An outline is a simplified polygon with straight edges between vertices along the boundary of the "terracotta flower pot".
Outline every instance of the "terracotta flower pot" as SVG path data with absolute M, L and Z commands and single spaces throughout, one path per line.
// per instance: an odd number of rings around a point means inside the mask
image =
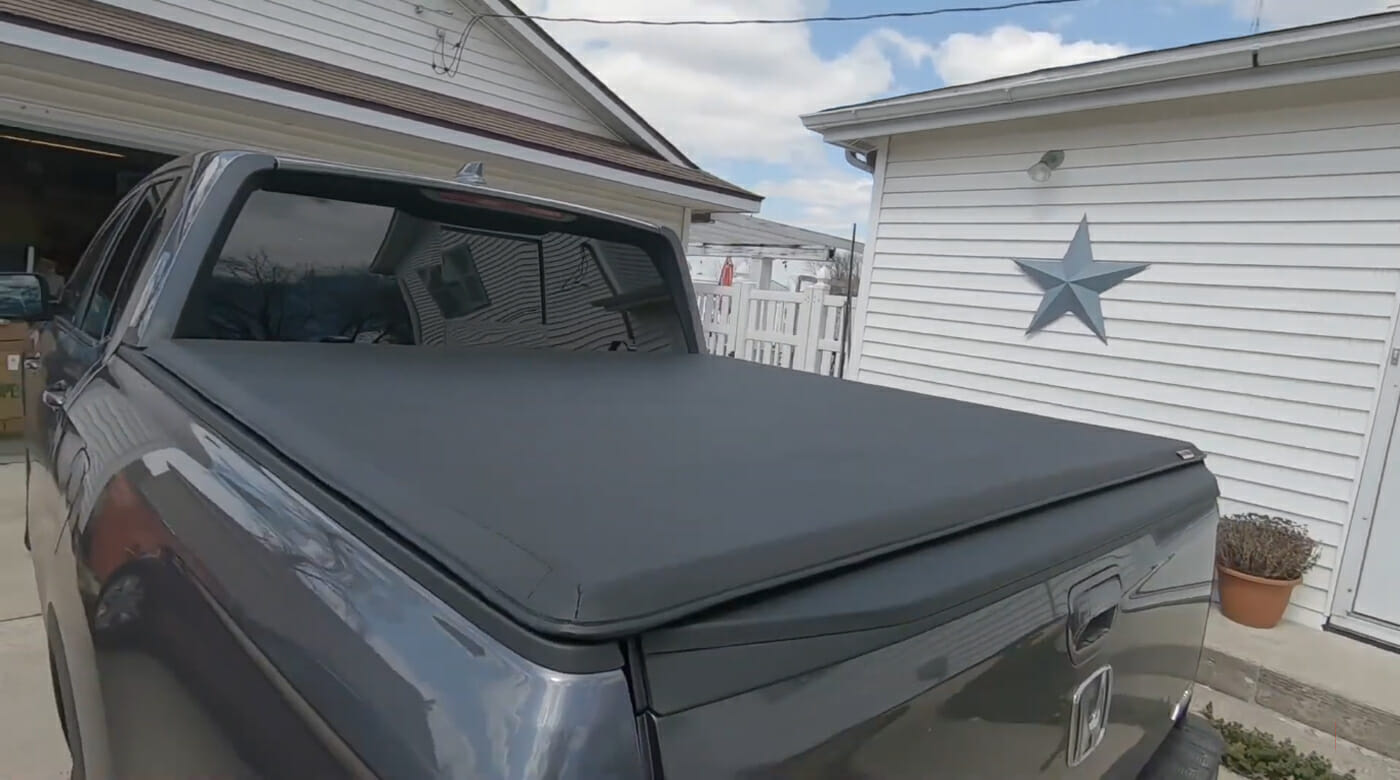
M 1226 617 L 1240 624 L 1257 628 L 1272 628 L 1281 621 L 1294 589 L 1302 580 L 1274 580 L 1253 576 L 1222 566 L 1218 566 L 1221 610 Z

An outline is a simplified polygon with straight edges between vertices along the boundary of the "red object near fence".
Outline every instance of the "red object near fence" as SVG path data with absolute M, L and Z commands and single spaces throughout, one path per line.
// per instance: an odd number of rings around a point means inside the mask
M 718 281 L 718 286 L 732 286 L 734 278 L 735 270 L 734 265 L 731 258 L 727 258 L 721 269 Z

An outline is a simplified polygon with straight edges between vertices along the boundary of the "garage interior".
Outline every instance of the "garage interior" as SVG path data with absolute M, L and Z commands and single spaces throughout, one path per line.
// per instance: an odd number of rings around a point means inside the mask
M 45 133 L 0 124 L 0 230 L 0 272 L 37 272 L 47 277 L 52 291 L 57 292 L 76 264 L 89 240 L 123 195 L 143 177 L 170 159 L 169 155 Z

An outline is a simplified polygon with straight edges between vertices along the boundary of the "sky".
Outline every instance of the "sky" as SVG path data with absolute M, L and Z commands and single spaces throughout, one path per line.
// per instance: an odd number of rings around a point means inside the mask
M 802 126 L 799 116 L 826 108 L 1051 67 L 1250 34 L 1257 16 L 1260 31 L 1343 18 L 1382 10 L 1394 0 L 1081 0 L 1060 5 L 887 21 L 774 26 L 672 27 L 608 26 L 544 23 L 547 30 L 658 130 L 705 169 L 766 197 L 760 216 L 843 236 L 868 217 L 871 178 L 846 164 L 842 153 Z M 786 18 L 998 4 L 993 0 L 517 0 L 530 14 L 600 18 L 689 19 Z

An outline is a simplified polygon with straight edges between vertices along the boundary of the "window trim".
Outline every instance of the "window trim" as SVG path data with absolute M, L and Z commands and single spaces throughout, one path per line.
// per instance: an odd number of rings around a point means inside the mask
M 115 238 L 124 228 L 129 218 L 138 193 L 145 189 L 138 186 L 120 200 L 94 234 L 92 241 L 94 244 L 109 226 L 113 228 L 113 232 L 108 236 L 105 244 L 98 250 L 99 254 L 93 259 L 94 271 L 83 283 L 86 287 L 81 292 L 71 312 L 60 309 L 55 312 L 55 320 L 84 336 L 88 335 L 78 326 L 86 310 L 89 297 L 112 249 L 112 243 Z M 65 293 L 71 285 L 89 250 L 93 248 L 91 242 L 63 287 Z
M 127 288 L 126 304 L 105 327 L 104 339 L 111 340 L 120 327 L 124 339 L 126 329 L 122 321 L 132 306 L 139 302 L 143 279 L 147 278 L 147 272 L 159 265 L 161 253 L 165 250 L 164 244 L 174 232 L 187 198 L 190 179 L 188 168 L 182 167 L 164 171 L 170 176 L 162 176 L 162 181 L 172 180 L 172 185 L 161 202 L 157 213 L 165 213 L 167 218 L 148 243 L 146 253 L 138 262 L 127 268 L 119 282 L 118 291 L 119 296 L 123 287 Z
M 166 184 L 171 186 L 156 202 L 152 217 L 166 204 L 178 185 L 179 173 L 174 173 L 144 182 L 133 188 L 120 208 L 126 208 L 122 223 L 104 250 L 93 278 L 93 284 L 84 294 L 79 313 L 68 321 L 75 332 L 94 344 L 100 343 L 110 337 L 114 319 L 110 311 L 99 336 L 93 336 L 83 326 L 92 302 L 92 298 L 110 265 L 119 238 L 124 236 L 143 196 Z M 138 248 L 150 229 L 152 222 L 148 221 L 137 240 Z M 131 270 L 129 264 L 118 280 L 118 290 L 122 281 Z

